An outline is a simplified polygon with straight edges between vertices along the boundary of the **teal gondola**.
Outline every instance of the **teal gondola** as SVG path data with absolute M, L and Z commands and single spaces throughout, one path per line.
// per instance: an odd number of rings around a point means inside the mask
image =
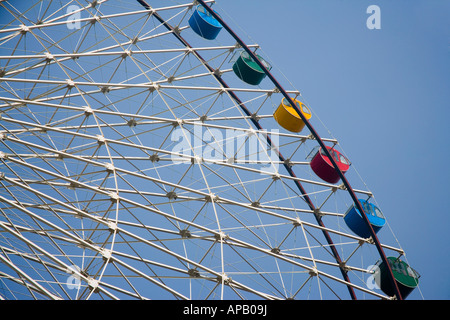
M 387 257 L 387 262 L 389 263 L 391 270 L 403 300 L 418 286 L 419 282 L 420 274 L 415 270 L 409 266 L 406 262 L 394 257 Z M 395 292 L 394 285 L 391 283 L 388 269 L 385 263 L 380 260 L 374 265 L 376 266 L 374 276 L 375 281 L 379 289 L 389 296 L 394 296 Z
M 264 71 L 253 59 L 246 51 L 241 51 L 238 58 L 233 65 L 233 70 L 236 75 L 242 80 L 247 83 L 251 85 L 259 85 L 266 75 Z M 261 57 L 256 54 L 256 56 L 261 63 L 263 64 L 266 69 L 270 71 L 271 65 Z

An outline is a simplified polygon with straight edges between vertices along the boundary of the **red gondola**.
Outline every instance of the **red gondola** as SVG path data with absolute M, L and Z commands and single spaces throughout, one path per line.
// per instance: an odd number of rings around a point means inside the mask
M 338 172 L 335 169 L 330 160 L 322 149 L 321 147 L 313 157 L 310 163 L 310 165 L 315 174 L 323 180 L 330 183 L 337 183 L 340 179 Z M 343 174 L 349 169 L 350 165 L 350 161 L 343 155 L 339 152 L 333 148 L 326 146 L 327 149 L 335 161 L 339 168 Z

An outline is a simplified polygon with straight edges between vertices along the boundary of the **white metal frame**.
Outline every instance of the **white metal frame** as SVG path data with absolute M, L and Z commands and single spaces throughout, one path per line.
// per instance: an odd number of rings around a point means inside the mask
M 317 286 L 320 298 L 323 290 L 340 296 L 339 288 L 350 286 L 362 293 L 381 298 L 389 298 L 380 292 L 364 287 L 364 278 L 358 283 L 348 283 L 335 275 L 340 266 L 327 253 L 329 248 L 314 232 L 326 230 L 338 240 L 335 245 L 345 252 L 345 268 L 357 277 L 368 272 L 356 257 L 371 246 L 371 239 L 361 239 L 344 227 L 342 207 L 336 210 L 329 208 L 346 205 L 339 195 L 344 193 L 342 186 L 326 183 L 311 175 L 304 155 L 315 140 L 307 133 L 293 134 L 282 131 L 269 133 L 283 141 L 276 149 L 290 152 L 289 165 L 299 168 L 300 176 L 293 177 L 284 173 L 281 161 L 265 157 L 258 162 L 281 170 L 275 172 L 257 167 L 245 160 L 231 161 L 205 158 L 190 144 L 192 155 L 171 151 L 170 136 L 175 129 L 181 129 L 185 138 L 192 135 L 194 126 L 198 124 L 213 137 L 213 141 L 202 141 L 201 148 L 226 142 L 214 140 L 213 130 L 235 130 L 247 136 L 266 133 L 252 128 L 251 118 L 274 125 L 271 108 L 276 107 L 278 91 L 268 86 L 250 87 L 232 79 L 232 69 L 227 67 L 230 54 L 238 47 L 234 44 L 204 46 L 145 49 L 143 45 L 152 40 L 167 44 L 174 31 L 168 31 L 151 17 L 156 13 L 170 13 L 169 22 L 179 22 L 174 30 L 182 35 L 190 32 L 186 21 L 194 3 L 141 10 L 137 6 L 121 12 L 102 14 L 109 1 L 99 0 L 87 5 L 78 11 L 88 16 L 78 20 L 82 27 L 54 39 L 54 29 L 65 25 L 69 15 L 60 9 L 40 24 L 30 24 L 27 17 L 16 15 L 5 0 L 0 6 L 7 7 L 21 25 L 6 26 L 0 30 L 0 47 L 12 46 L 8 55 L 1 49 L 0 60 L 0 187 L 0 261 L 10 272 L 0 271 L 0 291 L 9 281 L 21 285 L 32 298 L 64 299 L 97 297 L 115 299 L 126 297 L 141 299 L 155 298 L 143 293 L 137 280 L 147 282 L 178 299 L 204 298 L 253 297 L 280 299 L 295 297 Z M 76 48 L 81 48 L 89 33 L 93 38 L 96 34 L 106 36 L 107 42 L 98 41 L 102 47 L 74 53 L 62 47 L 68 38 L 77 40 Z M 301 195 L 291 187 L 295 181 L 308 187 L 308 195 L 317 198 L 317 211 L 302 205 Z M 122 29 L 114 21 L 126 17 L 145 21 L 135 34 L 126 34 L 133 22 Z M 242 112 L 229 93 L 243 94 L 245 104 L 253 105 L 254 115 L 250 117 Z M 82 281 L 75 295 L 64 282 L 71 275 Z M 34 47 L 28 52 L 18 52 L 29 36 L 43 47 Z M 219 67 L 212 73 L 198 57 L 198 52 L 208 54 L 208 62 Z M 334 223 L 329 227 L 322 227 L 308 219 L 317 215 Z M 217 74 L 233 81 L 233 87 L 225 87 L 214 79 Z M 125 109 L 125 100 L 140 102 L 135 113 Z M 157 102 L 158 114 L 145 112 L 153 100 Z M 99 81 L 97 72 L 111 72 L 109 81 Z M 151 58 L 159 54 L 171 57 L 160 64 Z M 401 255 L 403 250 L 384 243 L 382 247 Z M 369 190 L 353 190 L 365 198 L 373 196 Z M 189 163 L 180 165 L 172 164 L 171 155 Z M 119 76 L 130 68 L 136 73 L 127 77 Z M 84 270 L 70 269 L 82 260 Z M 99 65 L 89 65 L 91 57 L 99 60 Z M 141 246 L 157 254 L 152 259 Z M 300 96 L 300 91 L 290 89 L 289 94 Z M 327 137 L 326 142 L 337 144 L 337 139 Z M 49 68 L 59 68 L 57 73 L 46 73 Z M 258 145 L 266 146 L 267 142 L 258 137 Z M 273 189 L 284 193 L 273 198 Z M 296 236 L 304 246 L 296 247 Z M 53 41 L 56 45 L 49 48 L 45 44 Z M 221 100 L 224 105 L 222 111 L 218 106 Z M 156 224 L 148 223 L 151 215 Z M 117 74 L 122 81 L 112 80 Z M 208 114 L 198 113 L 203 108 Z M 243 261 L 232 261 L 239 256 Z M 124 36 L 130 40 L 115 39 Z

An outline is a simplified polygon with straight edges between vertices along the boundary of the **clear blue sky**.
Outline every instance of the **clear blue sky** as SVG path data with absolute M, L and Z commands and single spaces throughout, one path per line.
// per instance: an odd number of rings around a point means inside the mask
M 265 0 L 219 0 L 215 7 L 246 43 L 257 42 L 274 65 L 274 73 L 282 72 L 303 96 L 320 119 L 337 139 L 381 206 L 411 265 L 421 274 L 420 289 L 425 299 L 450 299 L 450 278 L 447 267 L 450 263 L 449 244 L 450 211 L 447 207 L 450 171 L 446 161 L 450 155 L 448 143 L 450 136 L 449 116 L 450 86 L 450 1 L 440 0 L 401 1 L 373 0 L 368 1 L 344 0 L 285 0 L 276 2 Z M 367 29 L 366 22 L 370 15 L 365 12 L 369 5 L 379 5 L 381 13 L 381 30 Z M 416 289 L 407 299 L 421 299 L 420 293 Z M 286 80 L 280 79 L 284 86 Z

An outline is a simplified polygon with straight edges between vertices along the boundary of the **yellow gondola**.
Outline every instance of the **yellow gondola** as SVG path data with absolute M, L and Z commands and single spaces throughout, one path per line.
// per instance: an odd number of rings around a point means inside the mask
M 284 97 L 282 101 L 277 109 L 273 114 L 274 118 L 280 126 L 289 131 L 294 132 L 301 132 L 305 125 L 304 121 L 301 118 L 297 112 Z M 311 117 L 311 113 L 307 106 L 301 102 L 295 99 L 292 99 L 298 108 L 308 121 Z

